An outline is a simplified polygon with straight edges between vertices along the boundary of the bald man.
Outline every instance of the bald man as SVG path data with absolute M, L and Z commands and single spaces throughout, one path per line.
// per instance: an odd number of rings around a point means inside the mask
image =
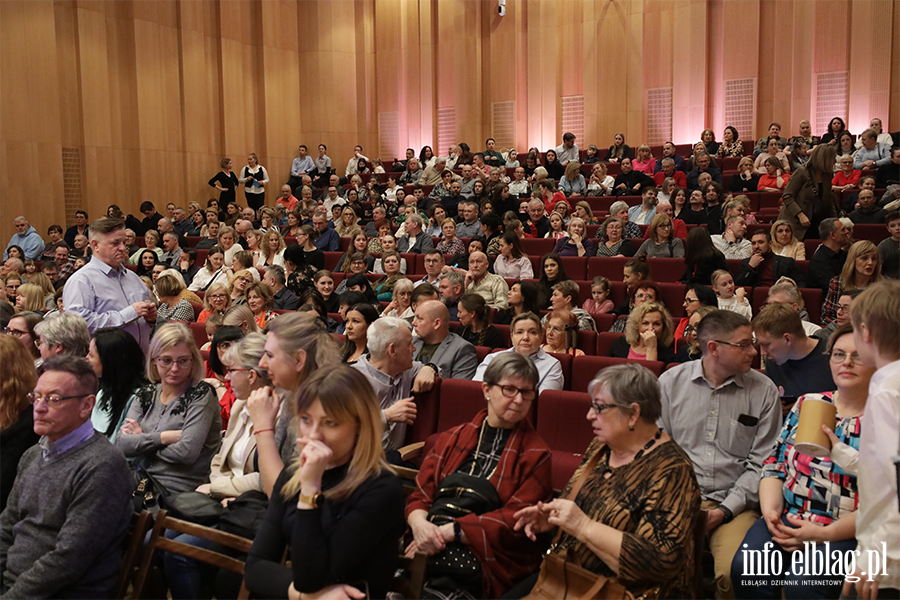
M 503 278 L 498 275 L 488 272 L 489 261 L 486 254 L 482 252 L 473 252 L 469 258 L 469 269 L 465 274 L 466 292 L 476 293 L 482 296 L 490 307 L 500 310 L 508 307 L 507 298 L 509 287 Z
M 431 300 L 419 304 L 416 309 L 413 324 L 417 337 L 414 342 L 415 348 L 414 359 L 426 364 L 431 363 L 440 367 L 443 378 L 470 379 L 474 376 L 478 364 L 476 347 L 458 335 L 449 331 L 450 316 L 447 308 L 441 301 Z

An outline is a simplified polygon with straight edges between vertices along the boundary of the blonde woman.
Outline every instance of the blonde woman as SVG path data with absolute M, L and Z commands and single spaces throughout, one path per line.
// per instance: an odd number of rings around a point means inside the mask
M 349 206 L 345 206 L 342 210 L 339 222 L 336 224 L 335 229 L 340 237 L 351 237 L 354 232 L 359 229 L 357 222 L 359 220 L 354 210 Z
M 650 148 L 647 144 L 643 144 L 638 147 L 636 158 L 632 162 L 633 170 L 644 173 L 652 177 L 656 162 L 652 155 Z
M 854 243 L 849 250 L 841 274 L 831 279 L 822 308 L 822 324 L 827 325 L 837 319 L 837 310 L 840 298 L 844 293 L 856 289 L 865 289 L 871 284 L 881 280 L 881 268 L 879 255 L 875 244 L 867 240 L 861 240 Z
M 159 328 L 151 341 L 146 364 L 147 378 L 151 383 L 137 391 L 115 443 L 132 462 L 137 478 L 151 477 L 158 492 L 163 496 L 191 490 L 206 482 L 211 461 L 221 443 L 221 420 L 217 395 L 212 387 L 203 381 L 204 364 L 191 332 L 183 323 L 168 323 Z
M 244 249 L 240 245 L 236 243 L 236 234 L 234 228 L 227 226 L 220 226 L 219 231 L 219 246 L 222 250 L 224 254 L 224 264 L 229 267 L 231 267 L 235 253 Z
M 382 316 L 391 317 L 397 317 L 403 319 L 410 320 L 414 317 L 414 313 L 411 307 L 411 297 L 414 286 L 412 281 L 404 277 L 395 284 L 393 289 L 391 302 L 385 307 Z
M 198 315 L 197 323 L 205 323 L 211 315 L 216 314 L 224 315 L 231 306 L 231 301 L 228 286 L 223 283 L 213 283 L 207 290 L 203 299 L 203 311 Z
M 270 228 L 263 236 L 260 251 L 260 255 L 256 264 L 256 268 L 263 269 L 269 266 L 277 266 L 284 267 L 284 253 L 286 246 L 283 238 L 276 228 Z
M 646 361 L 659 361 L 667 364 L 675 361 L 675 353 L 673 349 L 674 335 L 674 324 L 671 316 L 666 308 L 661 304 L 654 302 L 645 302 L 631 311 L 626 326 L 625 336 L 614 341 L 606 356 Z
M 782 219 L 774 222 L 771 228 L 772 250 L 776 255 L 792 258 L 796 261 L 806 260 L 805 248 L 805 244 L 796 238 L 794 232 L 794 228 L 791 222 Z

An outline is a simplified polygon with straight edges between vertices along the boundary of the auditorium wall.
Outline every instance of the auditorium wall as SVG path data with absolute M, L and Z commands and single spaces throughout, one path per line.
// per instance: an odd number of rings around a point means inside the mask
M 565 127 L 580 131 L 579 145 L 608 146 L 618 130 L 633 144 L 670 137 L 679 144 L 695 141 L 705 126 L 718 132 L 736 118 L 747 125 L 742 138 L 760 138 L 770 121 L 779 120 L 791 134 L 801 119 L 810 118 L 818 135 L 817 115 L 843 114 L 854 134 L 867 126 L 870 116 L 881 116 L 887 129 L 900 130 L 900 0 L 506 0 L 506 16 L 499 17 L 495 0 L 5 0 L 0 3 L 0 213 L 4 241 L 12 233 L 11 218 L 25 213 L 43 236 L 49 223 L 71 223 L 75 208 L 86 207 L 96 217 L 112 202 L 135 214 L 141 201 L 188 203 L 215 196 L 206 181 L 217 172 L 220 157 L 230 156 L 238 169 L 254 151 L 270 172 L 269 204 L 287 175 L 298 144 L 324 144 L 341 174 L 356 142 L 363 145 L 368 156 L 402 156 L 404 148 L 432 144 L 441 155 L 450 141 L 468 141 L 475 151 L 490 134 L 504 146 L 549 148 L 558 144 Z

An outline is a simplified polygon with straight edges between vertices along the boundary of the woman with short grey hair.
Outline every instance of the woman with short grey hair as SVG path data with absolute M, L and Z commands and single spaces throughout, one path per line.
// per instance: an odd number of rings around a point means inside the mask
M 656 376 L 644 367 L 632 363 L 604 368 L 590 384 L 587 417 L 595 435 L 580 466 L 559 498 L 547 503 L 524 508 L 515 515 L 515 528 L 536 542 L 537 535 L 555 530 L 559 532 L 550 550 L 555 554 L 565 549 L 571 559 L 593 573 L 612 578 L 636 596 L 656 590 L 660 597 L 687 597 L 691 595 L 691 579 L 693 575 L 693 529 L 700 507 L 700 493 L 691 459 L 656 423 L 661 413 L 660 390 Z M 520 598 L 527 595 L 538 579 L 535 572 L 506 596 Z
M 81 357 L 86 357 L 89 351 L 91 337 L 85 320 L 79 315 L 69 312 L 63 312 L 50 318 L 45 319 L 34 326 L 35 333 L 38 337 L 37 345 L 41 353 L 42 358 L 46 359 L 56 354 L 66 354 Z
M 427 597 L 497 598 L 541 563 L 541 548 L 527 540 L 523 532 L 512 532 L 513 515 L 528 504 L 546 502 L 552 494 L 550 450 L 528 421 L 527 416 L 537 396 L 538 371 L 530 359 L 516 352 L 498 354 L 485 371 L 481 388 L 487 404 L 471 421 L 444 432 L 424 460 L 416 480 L 416 489 L 407 501 L 406 516 L 414 537 L 407 549 L 408 557 L 422 551 L 429 556 L 426 578 Z

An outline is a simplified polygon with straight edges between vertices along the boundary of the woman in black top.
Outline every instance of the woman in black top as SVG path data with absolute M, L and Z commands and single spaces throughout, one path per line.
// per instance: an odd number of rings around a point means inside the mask
M 489 309 L 484 298 L 476 293 L 463 294 L 458 303 L 458 317 L 463 329 L 460 333 L 461 337 L 475 346 L 485 346 L 494 349 L 507 347 L 499 330 L 492 325 L 488 324 L 489 318 Z
M 757 191 L 760 176 L 753 172 L 754 163 L 752 157 L 744 157 L 739 161 L 738 168 L 739 173 L 731 176 L 729 183 L 729 191 L 736 193 L 744 193 Z
M 385 598 L 390 588 L 398 558 L 398 540 L 404 529 L 404 496 L 399 479 L 390 471 L 381 446 L 383 427 L 379 402 L 365 376 L 359 371 L 342 364 L 315 372 L 300 386 L 296 414 L 298 460 L 284 469 L 275 484 L 265 519 L 260 527 L 247 560 L 245 583 L 255 598 L 294 598 L 339 587 L 350 597 Z M 281 561 L 286 546 L 290 547 L 292 567 L 282 566 Z
M 220 161 L 221 171 L 208 181 L 208 185 L 214 187 L 220 191 L 219 204 L 220 208 L 223 208 L 230 204 L 235 202 L 235 191 L 238 184 L 238 178 L 232 171 L 232 160 L 229 158 L 224 158 Z
M 685 251 L 685 260 L 686 268 L 679 282 L 686 284 L 699 284 L 708 285 L 713 272 L 720 269 L 728 270 L 727 262 L 722 252 L 714 247 L 708 229 L 701 227 L 694 227 L 688 234 Z
M 538 289 L 538 308 L 545 311 L 549 306 L 552 293 L 552 286 L 559 282 L 572 279 L 566 275 L 565 269 L 560 256 L 554 253 L 548 253 L 541 258 L 541 271 L 537 285 Z
M 565 168 L 559 161 L 556 152 L 552 149 L 548 149 L 545 154 L 545 161 L 544 166 L 548 173 L 548 177 L 558 182 L 565 174 Z
M 320 270 L 324 268 L 324 260 L 325 262 L 324 252 L 316 247 L 313 241 L 314 229 L 309 225 L 304 225 L 300 228 L 300 232 L 296 237 L 297 245 L 303 253 L 305 257 L 305 263 L 315 268 L 315 270 Z
M 493 320 L 493 324 L 509 325 L 516 316 L 523 313 L 531 312 L 535 314 L 539 314 L 538 303 L 539 291 L 536 283 L 529 281 L 517 281 L 510 286 L 508 294 L 508 300 L 509 308 L 504 310 L 500 310 L 495 313 Z
M 846 125 L 842 118 L 838 117 L 834 117 L 829 123 L 828 130 L 821 138 L 820 143 L 826 143 L 834 145 L 837 144 L 840 137 L 846 130 Z
M 625 138 L 623 133 L 617 133 L 614 138 L 614 144 L 609 149 L 604 159 L 604 162 L 620 162 L 625 158 L 633 159 L 634 155 L 632 148 L 625 144 Z
M 0 389 L 0 512 L 4 509 L 16 475 L 19 460 L 27 449 L 36 444 L 41 437 L 34 433 L 33 409 L 27 395 L 33 391 L 38 379 L 33 356 L 17 338 L 12 335 L 1 335 L 0 340 L 0 377 L 3 383 Z

